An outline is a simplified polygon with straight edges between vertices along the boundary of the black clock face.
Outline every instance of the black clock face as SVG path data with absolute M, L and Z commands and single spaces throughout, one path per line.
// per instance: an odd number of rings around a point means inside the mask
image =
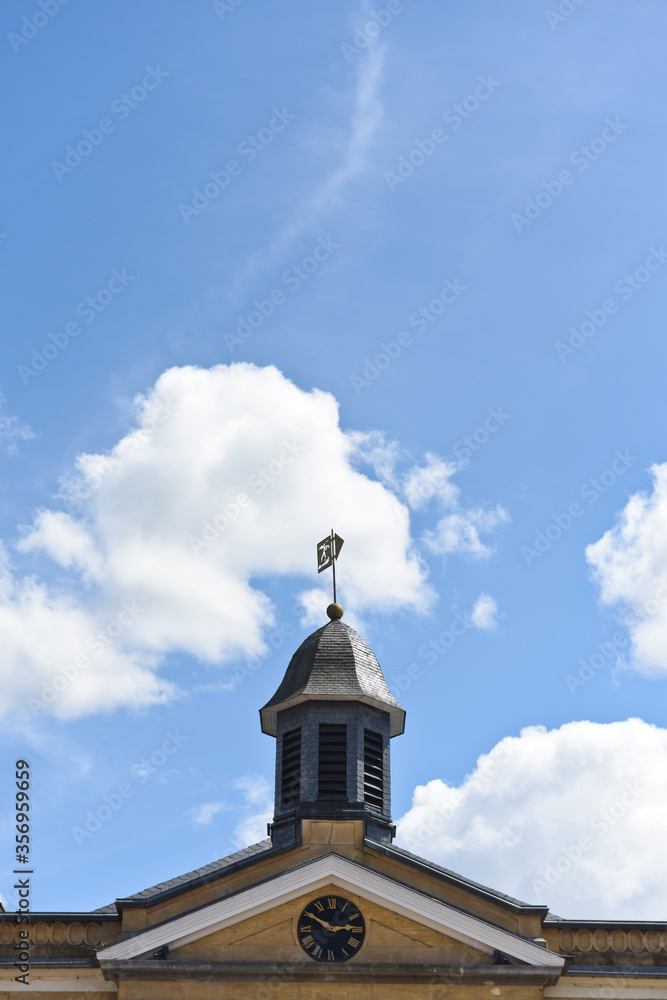
M 304 908 L 298 920 L 297 931 L 299 942 L 310 957 L 317 961 L 331 963 L 347 961 L 357 953 L 363 944 L 365 933 L 365 923 L 359 908 L 344 897 L 330 895 L 316 898 Z

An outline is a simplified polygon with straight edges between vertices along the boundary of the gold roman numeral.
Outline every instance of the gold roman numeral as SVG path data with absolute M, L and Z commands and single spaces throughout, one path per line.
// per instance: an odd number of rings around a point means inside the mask
M 316 946 L 312 949 L 312 953 L 314 957 L 319 958 L 322 953 L 322 948 L 318 945 L 314 945 Z
M 299 927 L 299 932 L 302 933 L 306 934 L 311 932 L 311 926 L 310 924 L 308 925 L 303 925 Z
M 330 961 L 334 961 L 334 955 L 333 951 L 329 950 L 327 952 L 327 960 Z
M 328 907 L 331 909 L 336 909 L 337 907 L 337 902 L 335 897 L 331 898 L 331 897 L 327 899 Z
M 352 936 L 348 939 L 348 945 L 353 948 L 358 949 L 359 945 L 360 945 L 360 941 Z
M 317 911 L 321 912 L 325 909 L 322 903 L 318 900 L 314 901 L 314 906 L 319 910 Z
M 310 934 L 309 934 L 303 938 L 303 943 L 306 948 L 310 948 L 310 946 L 315 944 L 314 940 Z

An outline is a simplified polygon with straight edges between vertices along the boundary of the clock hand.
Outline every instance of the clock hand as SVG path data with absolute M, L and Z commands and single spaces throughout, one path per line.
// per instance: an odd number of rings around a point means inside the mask
M 335 933 L 339 928 L 335 928 L 329 923 L 325 921 L 309 911 L 306 911 L 307 915 L 321 924 L 328 930 Z

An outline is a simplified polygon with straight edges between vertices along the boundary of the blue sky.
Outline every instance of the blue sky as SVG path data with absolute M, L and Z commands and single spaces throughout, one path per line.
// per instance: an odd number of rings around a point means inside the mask
M 293 648 L 324 619 L 326 581 L 315 573 L 315 543 L 333 527 L 346 539 L 338 574 L 346 618 L 367 637 L 407 714 L 406 734 L 393 742 L 393 810 L 402 843 L 465 874 L 570 916 L 664 918 L 664 781 L 667 745 L 663 704 L 667 656 L 660 580 L 667 579 L 664 401 L 667 262 L 663 173 L 665 9 L 657 0 L 606 3 L 427 5 L 405 0 L 381 6 L 201 2 L 86 7 L 46 0 L 4 10 L 7 150 L 0 248 L 6 282 L 0 421 L 3 669 L 3 897 L 12 908 L 13 761 L 29 758 L 33 773 L 34 906 L 44 910 L 86 910 L 203 864 L 263 835 L 271 797 L 274 741 L 260 734 L 257 710 L 276 689 Z M 48 705 L 42 691 L 101 627 L 104 646 Z M 597 828 L 583 860 L 548 880 L 565 848 Z M 510 746 L 498 775 L 480 780 L 482 761 Z M 92 832 L 84 822 L 118 794 L 123 802 Z M 220 514 L 223 527 L 206 542 L 204 526 Z

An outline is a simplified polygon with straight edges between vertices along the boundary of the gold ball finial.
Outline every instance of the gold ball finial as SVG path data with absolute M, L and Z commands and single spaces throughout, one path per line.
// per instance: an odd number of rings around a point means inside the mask
M 344 609 L 340 604 L 336 603 L 332 603 L 327 607 L 326 612 L 330 620 L 336 620 L 341 619 L 344 613 Z

